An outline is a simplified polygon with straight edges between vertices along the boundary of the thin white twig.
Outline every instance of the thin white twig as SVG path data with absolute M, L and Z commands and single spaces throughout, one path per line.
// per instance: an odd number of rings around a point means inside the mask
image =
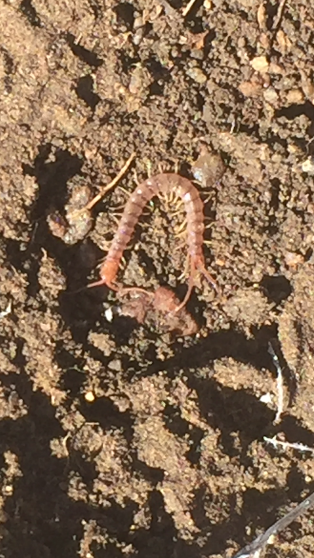
M 276 415 L 274 420 L 274 424 L 278 424 L 280 422 L 283 412 L 284 404 L 283 381 L 283 376 L 281 367 L 279 361 L 278 357 L 275 352 L 270 342 L 267 350 L 272 357 L 273 362 L 276 368 L 277 374 L 277 410 Z
M 183 10 L 182 13 L 183 17 L 187 17 L 185 16 L 189 13 L 193 6 L 196 1 L 197 0 L 190 0 L 187 5 Z
M 276 437 L 270 438 L 266 437 L 262 438 L 268 443 L 272 445 L 277 449 L 279 446 L 286 450 L 289 448 L 294 449 L 299 451 L 308 452 L 314 454 L 314 448 L 312 448 L 301 443 L 293 443 L 277 440 Z

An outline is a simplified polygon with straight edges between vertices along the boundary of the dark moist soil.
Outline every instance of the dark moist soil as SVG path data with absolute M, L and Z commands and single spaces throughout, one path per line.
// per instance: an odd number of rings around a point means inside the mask
M 1 556 L 8 558 L 126 558 L 229 558 L 314 490 L 314 458 L 312 453 L 269 446 L 263 436 L 314 448 L 314 262 L 313 258 L 314 222 L 314 88 L 313 63 L 314 7 L 312 1 L 196 0 L 184 16 L 188 4 L 175 0 L 128 1 L 94 0 L 0 0 L 1 241 L 0 355 Z M 199 179 L 198 188 L 205 202 L 206 228 L 204 250 L 207 269 L 217 282 L 219 294 L 201 277 L 177 325 L 169 314 L 145 308 L 145 295 L 122 299 L 105 287 L 83 288 L 100 277 L 97 268 L 116 229 L 123 205 L 136 183 L 161 170 Z M 118 282 L 154 291 L 160 284 L 181 301 L 186 291 L 186 278 L 182 276 L 188 250 L 177 229 L 184 217 L 177 199 L 149 203 L 119 271 Z M 277 536 L 266 550 L 265 557 L 313 557 L 313 524 L 310 512 Z M 118 185 L 89 212 L 77 213 L 114 178 L 134 151 L 137 156 Z M 277 371 L 268 343 L 277 355 L 284 379 L 284 410 L 277 420 Z M 207 179 L 206 161 L 213 153 L 221 157 L 226 171 L 220 179 Z

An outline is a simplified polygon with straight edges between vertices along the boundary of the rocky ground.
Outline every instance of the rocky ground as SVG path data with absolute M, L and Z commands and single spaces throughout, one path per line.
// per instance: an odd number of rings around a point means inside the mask
M 313 185 L 314 87 L 314 5 L 309 0 L 197 0 L 193 3 L 160 0 L 119 2 L 111 0 L 0 0 L 0 128 L 1 132 L 0 347 L 0 556 L 7 558 L 123 558 L 229 558 L 314 490 L 314 454 L 287 446 L 272 447 L 263 437 L 314 448 L 313 350 L 314 346 L 314 189 Z M 205 204 L 206 227 L 204 249 L 207 271 L 216 279 L 216 290 L 201 277 L 179 318 L 147 302 L 146 295 L 120 297 L 105 286 L 86 289 L 87 284 L 99 278 L 98 266 L 105 255 L 128 196 L 137 183 L 158 172 L 176 172 L 194 181 Z M 184 213 L 177 198 L 170 196 L 148 204 L 119 270 L 118 282 L 154 291 L 161 285 L 181 301 L 186 291 L 186 252 Z M 312 557 L 314 545 L 313 522 L 309 512 L 277 536 L 265 551 L 266 558 Z M 85 207 L 119 172 L 134 152 L 134 158 L 120 180 L 90 211 Z M 283 373 L 283 388 L 278 391 L 278 364 Z M 213 172 L 213 161 L 219 160 L 219 173 Z

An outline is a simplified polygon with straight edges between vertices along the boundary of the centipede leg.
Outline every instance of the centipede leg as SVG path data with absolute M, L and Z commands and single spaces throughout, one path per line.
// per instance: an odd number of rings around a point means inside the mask
M 178 305 L 174 311 L 176 313 L 180 311 L 187 303 L 191 295 L 194 286 L 194 282 L 196 270 L 194 262 L 189 258 L 188 259 L 188 263 L 190 263 L 190 275 L 188 284 L 188 288 L 184 298 L 182 302 Z
M 179 238 L 185 235 L 186 237 L 187 229 L 187 222 L 185 218 L 182 223 L 177 227 L 175 229 L 175 236 Z
M 187 255 L 183 272 L 182 272 L 178 278 L 179 282 L 180 281 L 185 278 L 188 274 L 189 269 L 190 265 L 190 257 L 191 256 Z

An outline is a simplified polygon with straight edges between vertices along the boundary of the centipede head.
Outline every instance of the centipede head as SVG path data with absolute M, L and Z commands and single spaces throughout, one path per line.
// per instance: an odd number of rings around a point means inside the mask
M 118 287 L 114 285 L 115 280 L 118 272 L 119 266 L 119 261 L 112 259 L 108 259 L 107 257 L 101 266 L 100 271 L 100 280 L 95 282 L 88 285 L 89 289 L 91 287 L 106 285 L 109 288 L 113 290 L 118 291 Z

